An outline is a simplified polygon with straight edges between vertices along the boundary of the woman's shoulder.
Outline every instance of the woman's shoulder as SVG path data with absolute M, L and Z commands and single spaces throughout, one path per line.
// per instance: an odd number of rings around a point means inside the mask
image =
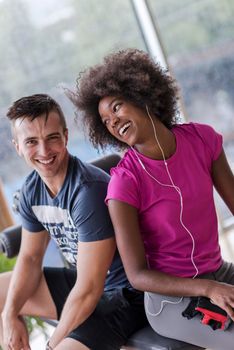
M 199 123 L 190 122 L 190 123 L 179 124 L 173 127 L 173 132 L 177 135 L 179 135 L 190 141 L 189 142 L 197 146 L 205 147 L 211 155 L 212 157 L 217 158 L 217 156 L 220 152 L 222 147 L 222 137 L 211 125 Z
M 212 126 L 207 124 L 192 122 L 188 122 L 190 123 L 177 124 L 173 127 L 173 131 L 177 133 L 191 134 L 195 134 L 201 137 L 206 137 L 214 134 L 218 134 Z
M 214 133 L 214 128 L 210 125 L 202 123 L 193 122 L 189 122 L 187 123 L 177 124 L 173 126 L 173 130 L 177 131 L 195 133 L 204 133 L 213 131 Z

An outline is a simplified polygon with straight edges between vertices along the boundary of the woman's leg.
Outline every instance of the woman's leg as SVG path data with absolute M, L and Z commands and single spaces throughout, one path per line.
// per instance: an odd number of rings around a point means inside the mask
M 147 317 L 153 329 L 158 333 L 164 336 L 187 342 L 199 346 L 216 350 L 233 350 L 234 346 L 234 323 L 232 323 L 228 329 L 224 331 L 222 330 L 213 330 L 210 326 L 201 324 L 201 316 L 198 315 L 189 320 L 181 315 L 192 299 L 184 297 L 180 302 L 180 298 L 160 295 L 153 293 L 145 293 L 145 308 Z M 198 277 L 201 278 L 206 278 L 228 283 L 234 285 L 234 264 L 230 263 L 224 262 L 220 269 L 215 272 Z
M 170 304 L 166 301 L 177 302 L 181 298 L 158 295 L 153 293 L 146 293 L 145 298 L 145 305 L 147 317 L 153 329 L 158 333 L 163 336 L 179 340 L 213 350 L 233 350 L 234 338 L 234 323 L 232 323 L 228 329 L 224 331 L 222 330 L 213 330 L 210 326 L 201 324 L 201 316 L 198 315 L 189 320 L 181 315 L 186 308 L 191 300 L 190 298 L 183 298 L 183 300 L 176 304 Z M 162 311 L 158 314 L 163 301 L 163 305 Z

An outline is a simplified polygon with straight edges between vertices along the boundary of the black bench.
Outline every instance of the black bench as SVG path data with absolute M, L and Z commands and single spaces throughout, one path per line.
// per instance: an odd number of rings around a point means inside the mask
M 183 342 L 161 336 L 152 330 L 150 325 L 140 330 L 130 337 L 127 343 L 122 349 L 123 350 L 192 350 L 202 350 L 203 348 Z M 4 253 L 8 258 L 13 257 L 17 255 L 19 250 L 21 239 L 21 225 L 17 225 L 6 229 L 0 234 L 0 252 Z M 113 154 L 100 158 L 91 162 L 92 164 L 101 168 L 105 171 L 109 173 L 110 168 L 116 165 L 120 159 L 119 155 L 115 154 Z M 53 263 L 55 262 L 56 266 L 63 264 L 63 262 L 58 250 L 53 244 L 49 245 L 47 249 L 54 249 L 53 254 Z M 47 267 L 50 254 L 48 251 L 44 260 L 44 263 Z M 56 325 L 56 321 L 44 320 L 50 324 Z M 55 259 L 55 255 L 57 255 L 57 260 Z M 50 267 L 52 262 L 49 262 Z

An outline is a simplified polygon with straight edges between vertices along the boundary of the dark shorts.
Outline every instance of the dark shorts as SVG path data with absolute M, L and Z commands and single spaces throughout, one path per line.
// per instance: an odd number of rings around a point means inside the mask
M 93 350 L 116 350 L 126 343 L 128 338 L 139 329 L 144 327 L 147 323 L 144 308 L 144 296 L 141 292 L 126 288 L 118 288 L 111 291 L 104 292 L 95 310 L 88 319 L 70 333 L 68 337 L 75 339 Z M 76 280 L 76 269 L 52 268 L 46 267 L 44 270 L 45 278 L 57 310 L 58 319 L 60 319 L 61 313 L 67 297 L 70 291 L 74 285 Z

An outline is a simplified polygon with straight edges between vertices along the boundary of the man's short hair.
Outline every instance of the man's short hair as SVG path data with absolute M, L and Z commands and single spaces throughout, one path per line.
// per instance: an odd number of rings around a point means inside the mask
M 65 131 L 67 127 L 65 118 L 61 108 L 59 104 L 52 98 L 46 94 L 33 94 L 35 95 L 26 96 L 16 100 L 8 110 L 7 115 L 6 115 L 9 120 L 14 123 L 18 118 L 30 118 L 32 122 L 35 119 L 40 116 L 45 115 L 47 121 L 49 113 L 53 111 L 57 112 L 60 118 L 61 123 Z

